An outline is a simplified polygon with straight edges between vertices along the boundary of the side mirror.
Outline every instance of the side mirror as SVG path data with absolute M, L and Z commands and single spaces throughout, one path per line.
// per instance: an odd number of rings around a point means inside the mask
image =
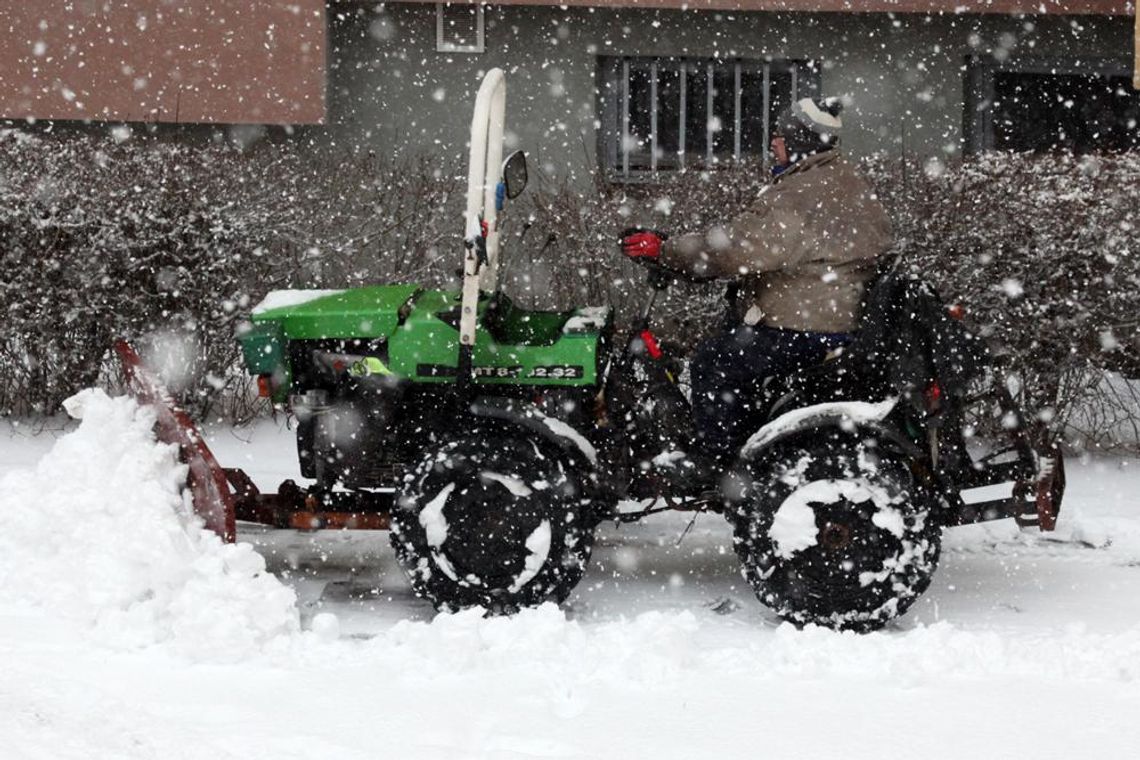
M 528 177 L 525 153 L 520 150 L 509 155 L 503 164 L 502 171 L 503 182 L 505 186 L 506 197 L 512 200 L 519 196 L 527 185 Z

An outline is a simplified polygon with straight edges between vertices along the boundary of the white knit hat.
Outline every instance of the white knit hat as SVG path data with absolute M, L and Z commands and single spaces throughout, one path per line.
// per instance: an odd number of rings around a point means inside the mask
M 809 154 L 835 147 L 838 142 L 842 126 L 842 121 L 839 116 L 843 104 L 836 98 L 830 98 L 817 101 L 811 98 L 802 98 L 785 108 L 777 122 L 777 130 L 784 138 L 789 151 L 803 155 Z
M 811 98 L 802 98 L 794 103 L 791 110 L 793 116 L 803 125 L 818 133 L 824 133 L 837 134 L 842 128 L 842 121 L 839 115 L 842 109 L 841 101 L 833 98 L 821 101 L 818 103 Z

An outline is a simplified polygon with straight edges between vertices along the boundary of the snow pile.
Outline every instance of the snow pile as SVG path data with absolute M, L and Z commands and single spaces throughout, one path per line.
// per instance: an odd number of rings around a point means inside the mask
M 497 683 L 526 683 L 532 678 L 561 690 L 592 690 L 599 682 L 633 688 L 657 687 L 679 682 L 693 684 L 695 695 L 727 676 L 748 682 L 840 678 L 869 679 L 907 687 L 944 678 L 987 679 L 1006 677 L 1060 678 L 1133 684 L 1140 676 L 1140 627 L 1109 634 L 1093 634 L 1077 623 L 1047 631 L 966 630 L 945 622 L 867 634 L 834 631 L 810 625 L 801 630 L 786 622 L 773 629 L 762 626 L 742 628 L 686 610 L 649 611 L 630 618 L 599 622 L 568 619 L 566 612 L 550 602 L 509 617 L 485 617 L 479 608 L 437 616 L 429 622 L 402 621 L 363 644 L 363 652 L 382 653 L 389 671 L 382 673 L 385 683 L 407 678 L 426 683 L 437 677 L 468 678 L 475 690 Z M 344 659 L 344 650 L 309 649 L 314 665 L 331 656 Z M 356 661 L 373 662 L 369 657 L 357 655 Z
M 14 471 L 0 481 L 0 604 L 46 608 L 62 616 L 93 624 L 99 639 L 116 648 L 135 648 L 165 642 L 190 657 L 240 659 L 299 626 L 294 592 L 265 571 L 264 561 L 248 544 L 226 545 L 192 518 L 180 494 L 186 474 L 172 447 L 154 441 L 154 413 L 128 397 L 111 398 L 99 390 L 86 390 L 66 401 L 67 412 L 82 421 L 77 430 L 60 439 L 33 470 Z
M 548 683 L 556 690 L 597 681 L 616 685 L 656 683 L 698 666 L 693 657 L 700 649 L 702 628 L 691 611 L 647 612 L 630 619 L 587 624 L 567 618 L 565 611 L 549 601 L 535 608 L 526 608 L 509 617 L 485 615 L 480 608 L 436 615 L 430 622 L 402 620 L 364 645 L 366 651 L 382 652 L 386 662 L 397 666 L 388 678 L 414 677 L 418 681 L 443 676 L 476 676 L 471 683 L 519 683 L 534 679 Z

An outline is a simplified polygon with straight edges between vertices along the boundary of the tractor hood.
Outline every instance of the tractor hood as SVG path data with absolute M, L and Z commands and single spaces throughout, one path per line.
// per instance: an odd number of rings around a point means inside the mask
M 251 314 L 250 323 L 239 335 L 244 360 L 251 374 L 272 378 L 275 399 L 283 400 L 292 383 L 293 368 L 289 346 L 299 341 L 364 341 L 352 351 L 371 351 L 391 373 L 415 383 L 453 384 L 458 376 L 461 301 L 459 291 L 426 289 L 416 285 L 367 286 L 343 291 L 277 291 L 266 298 Z M 613 325 L 610 309 L 587 308 L 555 312 L 530 311 L 516 307 L 504 294 L 494 298 L 482 297 L 476 306 L 480 337 L 473 350 L 473 377 L 480 385 L 591 386 L 597 383 L 606 354 L 606 336 Z
M 274 291 L 252 312 L 251 319 L 254 325 L 275 323 L 284 337 L 291 340 L 333 338 L 377 338 L 390 336 L 395 330 L 400 320 L 402 310 L 407 313 L 416 295 L 423 289 L 416 285 L 386 285 L 364 287 L 341 291 L 307 290 Z

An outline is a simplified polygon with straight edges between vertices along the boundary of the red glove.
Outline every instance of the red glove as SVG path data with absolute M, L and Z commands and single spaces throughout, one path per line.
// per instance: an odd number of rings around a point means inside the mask
M 663 238 L 660 234 L 650 231 L 637 231 L 623 236 L 621 240 L 622 253 L 633 259 L 659 259 Z

